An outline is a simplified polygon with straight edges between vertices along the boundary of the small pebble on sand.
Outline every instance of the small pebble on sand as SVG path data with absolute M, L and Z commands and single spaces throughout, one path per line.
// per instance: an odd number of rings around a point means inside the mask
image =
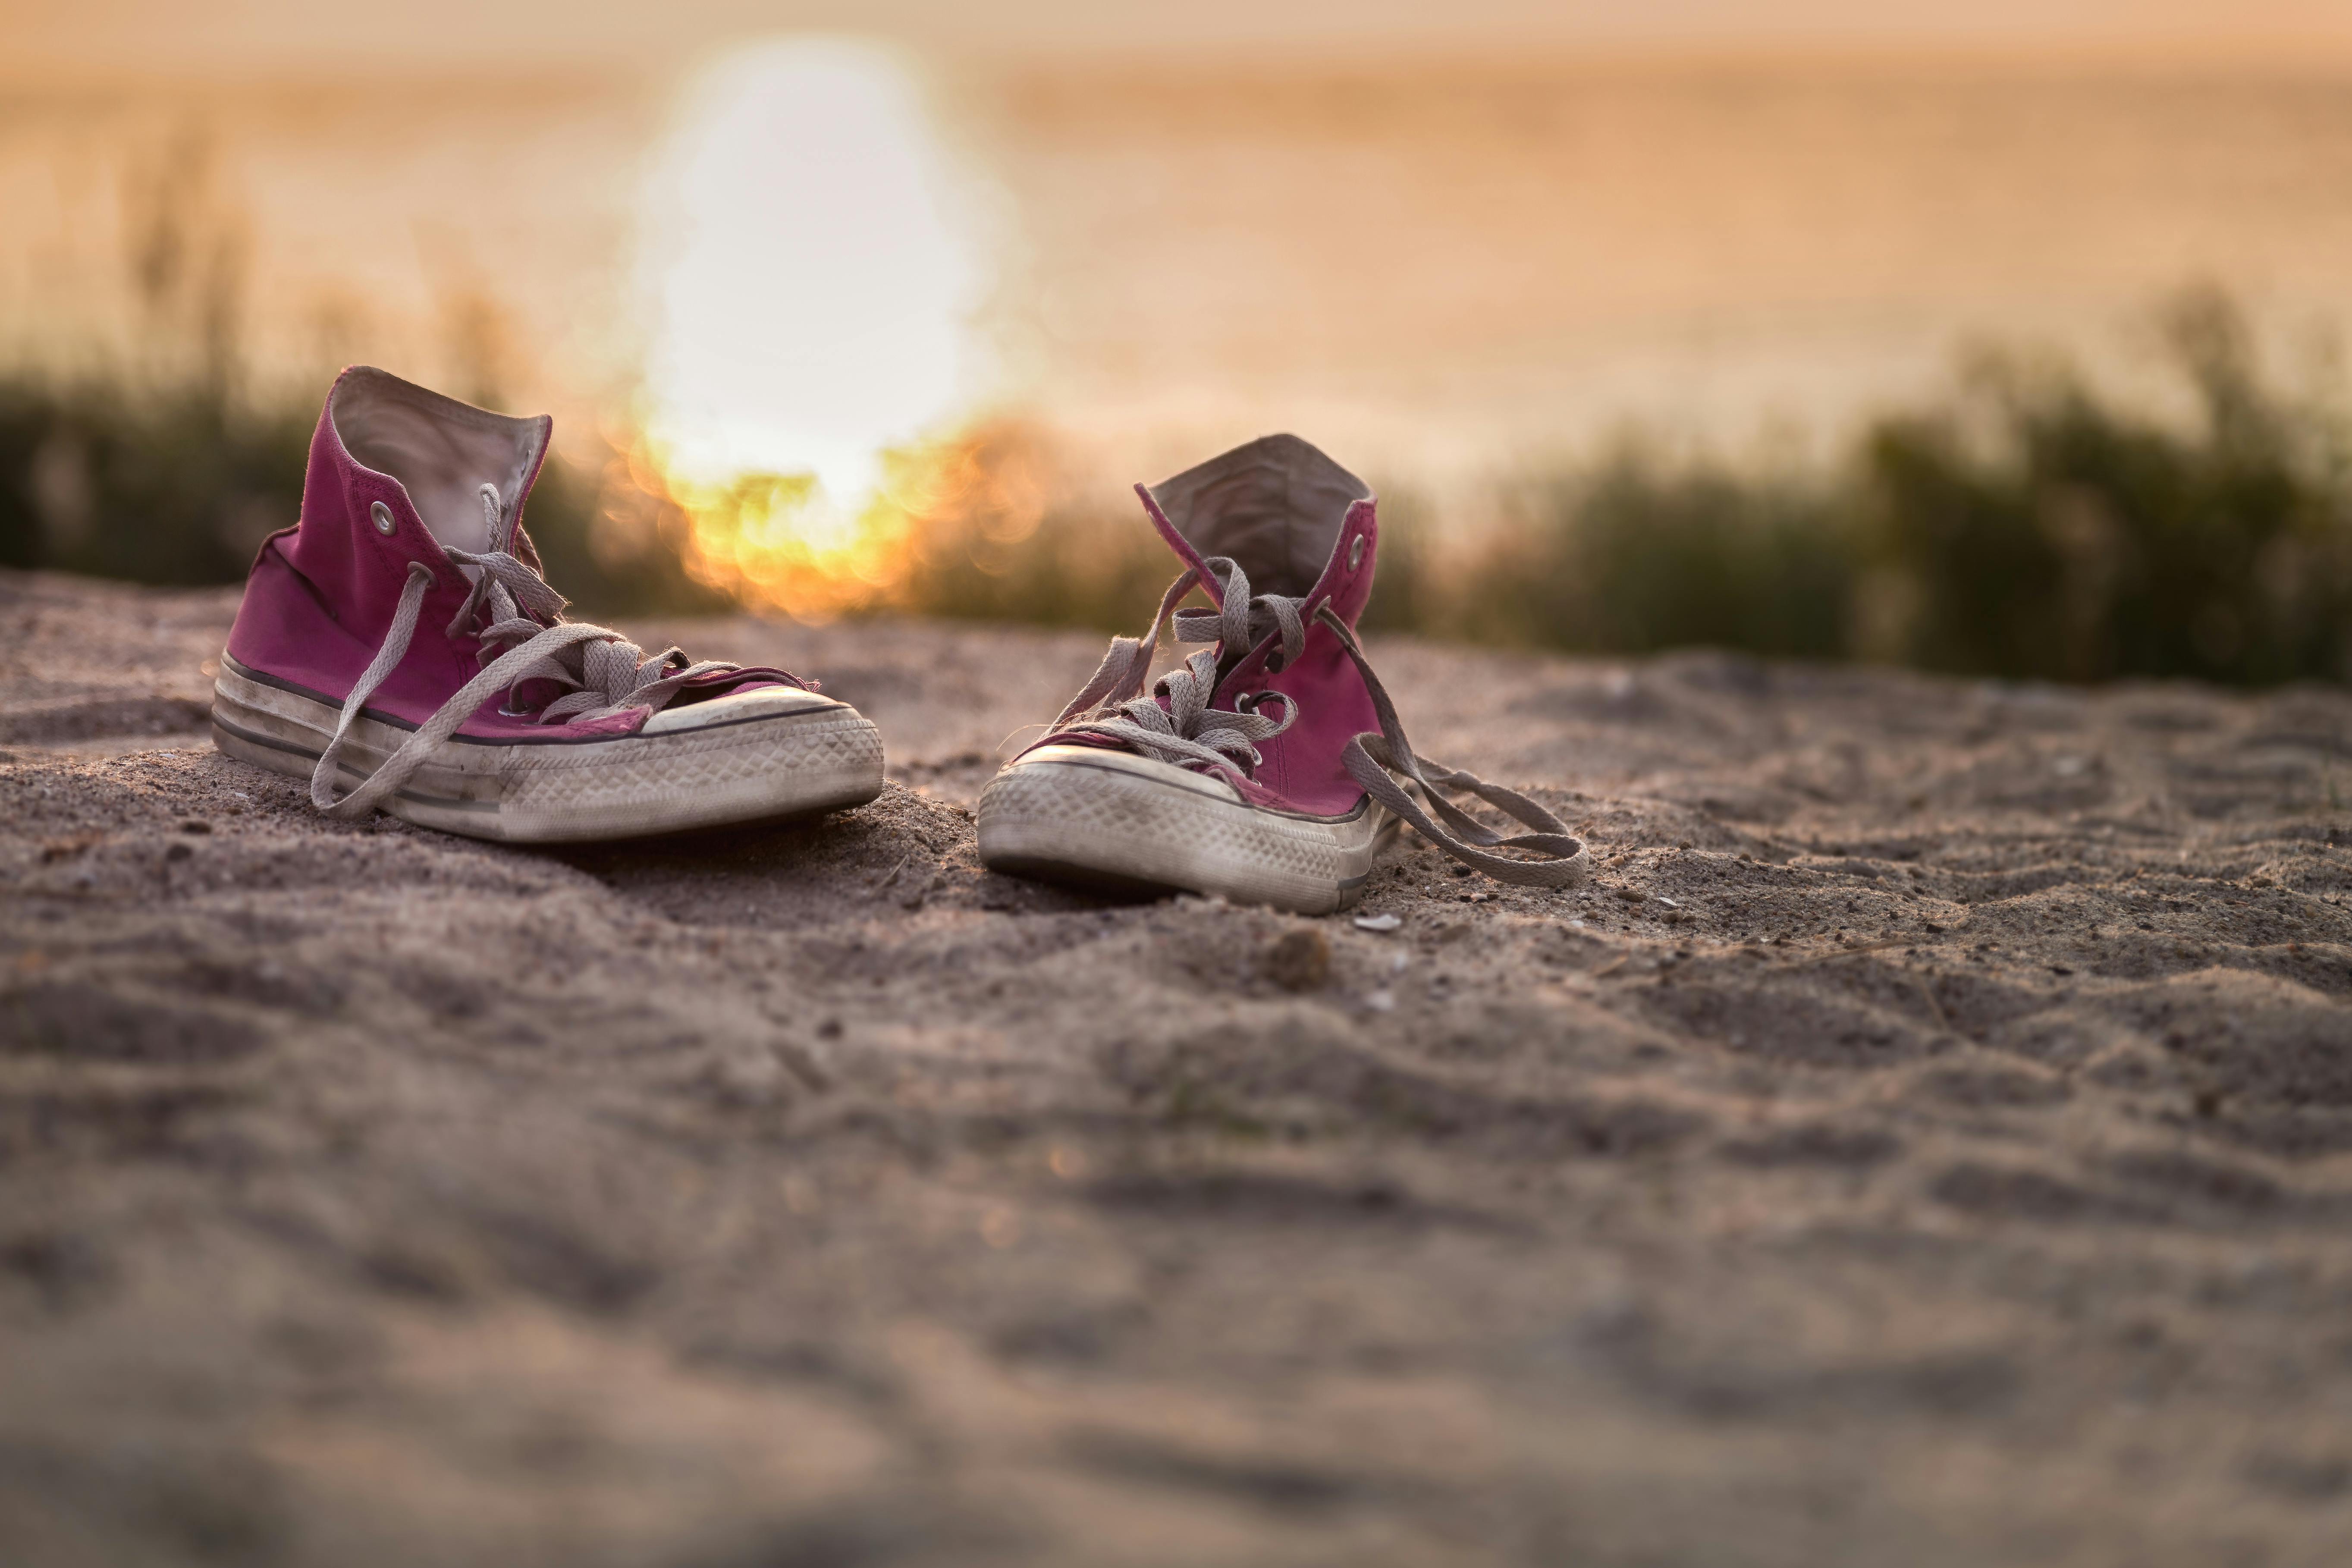
M 1328 977 L 1330 960 L 1329 942 L 1320 929 L 1309 926 L 1295 929 L 1272 941 L 1261 954 L 1260 970 L 1265 977 L 1285 989 L 1298 993 L 1321 987 Z

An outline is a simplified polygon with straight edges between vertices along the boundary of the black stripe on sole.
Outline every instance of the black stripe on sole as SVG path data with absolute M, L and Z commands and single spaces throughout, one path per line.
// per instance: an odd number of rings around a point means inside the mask
M 251 731 L 223 719 L 216 709 L 211 717 L 215 728 L 237 741 L 302 758 L 315 764 L 323 752 L 308 749 L 280 739 Z M 496 814 L 501 809 L 499 802 L 486 802 L 425 795 L 404 788 L 394 792 L 394 797 L 415 804 L 442 809 Z M 341 766 L 339 772 L 362 783 L 369 775 Z
M 845 704 L 830 710 L 821 708 L 793 713 L 754 715 L 697 727 L 646 735 L 641 731 L 621 734 L 481 737 L 457 732 L 448 738 L 451 743 L 487 746 L 530 746 L 589 744 L 634 741 L 660 742 L 743 725 L 815 716 L 830 712 L 855 712 Z M 241 678 L 318 703 L 339 720 L 342 701 L 278 677 L 247 667 L 224 651 L 221 658 L 224 669 Z M 420 728 L 417 723 L 373 707 L 362 707 L 360 717 L 388 727 L 412 732 Z

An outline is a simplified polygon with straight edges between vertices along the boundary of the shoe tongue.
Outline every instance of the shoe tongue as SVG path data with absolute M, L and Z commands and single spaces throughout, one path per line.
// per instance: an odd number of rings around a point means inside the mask
M 1351 503 L 1370 497 L 1369 487 L 1322 452 L 1295 435 L 1263 437 L 1149 488 L 1150 493 L 1173 527 L 1204 557 L 1229 556 L 1248 576 L 1252 593 L 1299 597 L 1312 591 L 1331 554 Z
M 339 380 L 330 403 L 337 432 L 353 459 L 400 482 L 425 524 L 443 547 L 483 552 L 495 545 L 479 491 L 485 482 L 497 488 L 504 517 L 517 517 L 551 434 L 551 419 L 505 416 L 459 402 L 370 367 L 357 367 Z

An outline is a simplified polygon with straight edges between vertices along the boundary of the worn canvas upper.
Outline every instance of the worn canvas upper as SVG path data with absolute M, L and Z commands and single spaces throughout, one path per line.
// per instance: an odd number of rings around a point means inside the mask
M 369 366 L 346 369 L 331 391 L 311 443 L 299 521 L 265 541 L 252 570 L 226 650 L 242 666 L 341 703 L 385 639 L 412 562 L 432 572 L 415 636 L 400 663 L 367 701 L 368 712 L 421 725 L 479 669 L 480 642 L 472 635 L 443 636 L 467 597 L 469 579 L 443 546 L 480 552 L 489 547 L 478 487 L 489 483 L 518 518 L 546 456 L 552 420 L 505 416 L 447 398 Z M 458 730 L 462 737 L 541 741 L 635 732 L 648 716 L 643 708 L 565 724 L 539 724 L 530 714 L 507 714 L 501 696 L 485 702 Z M 671 706 L 753 686 L 801 683 L 781 670 L 752 668 L 712 672 L 679 693 Z M 536 569 L 536 554 L 518 521 L 511 552 Z M 388 534 L 374 521 L 378 504 L 391 520 Z
M 1271 671 L 1280 643 L 1272 637 L 1251 650 L 1224 649 L 1213 707 L 1233 710 L 1238 699 L 1276 691 L 1294 700 L 1297 718 L 1286 731 L 1259 742 L 1260 762 L 1234 786 L 1257 805 L 1321 816 L 1347 815 L 1363 800 L 1365 793 L 1341 764 L 1341 752 L 1354 736 L 1381 727 L 1370 693 L 1335 635 L 1312 618 L 1324 602 L 1352 629 L 1370 598 L 1377 552 L 1376 501 L 1366 484 L 1308 443 L 1287 434 L 1263 437 L 1139 492 L 1156 529 L 1186 564 L 1200 569 L 1207 595 L 1219 600 L 1219 586 L 1204 564 L 1209 556 L 1231 557 L 1247 576 L 1253 593 L 1299 598 L 1307 625 L 1302 653 L 1289 667 Z M 1079 737 L 1055 733 L 1037 743 L 1066 743 Z

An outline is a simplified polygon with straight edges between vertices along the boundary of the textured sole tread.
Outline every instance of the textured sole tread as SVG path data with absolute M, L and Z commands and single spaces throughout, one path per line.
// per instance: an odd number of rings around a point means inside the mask
M 1114 890 L 1193 891 L 1305 913 L 1328 913 L 1351 906 L 1360 898 L 1378 854 L 1395 836 L 1397 821 L 1369 799 L 1346 818 L 1299 816 L 1271 811 L 1123 766 L 1115 768 L 1055 760 L 1024 760 L 1003 771 L 985 789 L 977 814 L 981 859 L 994 871 Z

